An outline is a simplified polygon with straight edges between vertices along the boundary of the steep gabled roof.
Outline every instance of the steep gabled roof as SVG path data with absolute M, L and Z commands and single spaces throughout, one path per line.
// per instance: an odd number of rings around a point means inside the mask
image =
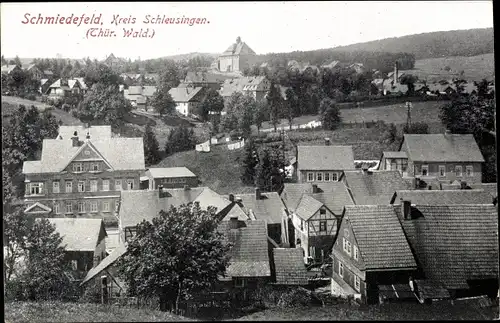
M 405 134 L 402 145 L 405 145 L 407 153 L 410 159 L 414 161 L 429 162 L 484 162 L 484 159 L 472 134 Z
M 401 190 L 410 189 L 409 185 L 402 177 L 399 171 L 369 171 L 365 172 L 361 171 L 348 171 L 343 174 L 356 205 L 388 205 L 396 190 Z
M 230 252 L 230 263 L 226 271 L 226 276 L 235 277 L 268 277 L 271 275 L 268 250 L 268 243 L 267 239 L 268 235 L 266 222 L 259 220 L 245 221 L 242 226 L 237 229 L 231 229 L 229 220 L 221 222 L 219 229 L 233 245 Z
M 329 210 L 338 215 L 341 214 L 345 205 L 355 205 L 344 183 L 342 182 L 332 182 L 320 183 L 315 184 L 318 188 L 318 193 L 313 193 L 313 183 L 286 183 L 282 192 L 281 197 L 288 210 L 295 211 L 303 195 L 309 195 L 326 206 Z
M 127 252 L 127 248 L 125 244 L 120 244 L 113 252 L 101 261 L 97 266 L 92 268 L 87 274 L 83 281 L 80 284 L 80 286 L 86 283 L 98 275 L 99 273 L 113 265 L 117 260 Z
M 411 213 L 415 218 L 411 220 L 404 220 L 400 207 L 395 207 L 408 240 L 427 279 L 435 280 L 444 284 L 447 289 L 456 289 L 469 288 L 467 280 L 478 279 L 498 278 L 498 248 L 499 244 L 498 235 L 498 211 L 494 205 L 467 205 L 417 205 L 411 208 Z
M 62 243 L 67 251 L 90 251 L 94 252 L 99 242 L 100 242 L 99 237 L 103 236 L 107 236 L 103 220 L 101 219 L 75 218 L 48 218 L 49 222 L 55 226 L 56 230 L 63 238 Z
M 307 285 L 308 283 L 307 271 L 304 264 L 303 253 L 303 248 L 273 248 L 276 279 L 276 284 L 291 285 Z
M 251 54 L 256 55 L 256 53 L 244 42 L 239 41 L 241 42 L 235 43 L 234 43 L 227 48 L 222 54 L 221 56 L 238 55 L 247 54 Z
M 421 205 L 451 205 L 467 203 L 474 204 L 493 204 L 493 198 L 490 193 L 479 189 L 458 189 L 456 190 L 400 190 L 395 192 L 390 202 L 392 204 L 400 204 L 400 199 L 411 201 L 412 204 Z
M 353 170 L 355 167 L 352 146 L 298 146 L 298 170 Z
M 284 213 L 285 207 L 279 195 L 275 192 L 261 192 L 261 198 L 257 200 L 255 193 L 251 194 L 239 194 L 238 197 L 242 198 L 242 203 L 245 213 L 249 214 L 249 212 L 252 212 L 257 220 L 263 220 L 270 224 L 278 224 L 282 222 L 282 214 Z
M 323 203 L 310 196 L 306 194 L 304 194 L 301 199 L 295 211 L 296 214 L 301 218 L 306 221 L 308 221 L 323 205 Z
M 42 163 L 41 172 L 45 173 L 58 172 L 62 171 L 68 164 L 86 144 L 91 145 L 95 148 L 112 167 L 115 170 L 139 170 L 145 168 L 144 159 L 143 138 L 135 138 L 111 137 L 113 138 L 95 139 L 91 139 L 81 146 L 73 147 L 71 138 L 59 140 L 59 139 L 43 139 L 41 162 Z
M 412 253 L 393 207 L 389 205 L 363 206 L 358 205 L 354 206 L 346 206 L 344 217 L 341 222 L 348 221 L 351 226 L 366 270 L 389 269 L 407 268 L 408 269 L 416 269 L 416 263 Z
M 203 87 L 176 87 L 178 88 L 173 88 L 169 90 L 169 94 L 173 97 L 174 102 L 188 102 L 196 100 L 199 96 L 198 94 L 203 90 Z

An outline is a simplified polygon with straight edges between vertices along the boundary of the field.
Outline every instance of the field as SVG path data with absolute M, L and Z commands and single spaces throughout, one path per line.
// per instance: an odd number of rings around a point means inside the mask
M 94 322 L 154 322 L 177 321 L 187 321 L 188 319 L 165 312 L 156 311 L 148 309 L 139 309 L 130 307 L 114 306 L 109 306 L 96 304 L 80 303 L 42 302 L 38 303 L 32 302 L 9 302 L 4 304 L 4 318 L 5 322 Z
M 471 306 L 440 304 L 425 305 L 409 303 L 394 303 L 375 306 L 362 305 L 358 307 L 350 306 L 346 304 L 330 305 L 323 307 L 311 307 L 279 309 L 269 309 L 237 319 L 241 321 L 271 320 L 282 320 L 305 321 L 324 320 L 332 321 L 339 320 L 379 320 L 383 321 L 416 320 L 422 321 L 429 320 L 491 320 L 498 316 L 498 308 L 478 308 Z
M 407 120 L 407 110 L 404 104 L 393 104 L 384 106 L 365 108 L 345 109 L 341 109 L 342 123 L 356 123 L 377 121 L 381 120 L 387 123 L 405 124 Z M 421 102 L 413 102 L 412 105 L 413 106 L 411 116 L 413 122 L 424 122 L 428 124 L 432 132 L 440 132 L 443 130 L 439 116 L 439 108 L 448 102 L 446 101 L 423 101 Z M 315 120 L 319 120 L 319 116 L 315 115 L 307 115 L 293 119 L 293 125 L 302 125 Z M 274 127 L 268 122 L 264 122 L 261 129 L 269 129 Z M 283 118 L 278 126 L 288 127 L 288 121 Z
M 428 81 L 437 81 L 443 79 L 451 79 L 459 76 L 461 71 L 464 71 L 462 78 L 469 80 L 478 81 L 484 78 L 490 80 L 494 79 L 494 53 L 468 57 L 458 56 L 453 57 L 433 58 L 416 60 L 414 69 L 407 71 L 421 79 L 425 79 Z M 451 71 L 446 71 L 443 69 L 447 66 L 451 67 Z

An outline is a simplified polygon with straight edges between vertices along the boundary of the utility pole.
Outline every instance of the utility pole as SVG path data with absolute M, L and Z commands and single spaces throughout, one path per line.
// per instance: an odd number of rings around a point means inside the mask
M 407 130 L 408 132 L 411 126 L 411 110 L 412 106 L 411 102 L 407 101 L 409 102 L 406 102 L 407 112 Z

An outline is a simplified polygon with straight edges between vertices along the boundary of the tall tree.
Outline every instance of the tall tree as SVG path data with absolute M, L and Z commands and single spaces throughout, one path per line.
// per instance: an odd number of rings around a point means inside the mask
M 275 131 L 277 131 L 277 126 L 280 122 L 279 118 L 283 105 L 283 99 L 278 85 L 271 81 L 270 89 L 267 95 L 267 102 L 269 107 L 270 113 L 270 120 L 273 125 Z
M 248 185 L 254 185 L 255 182 L 256 168 L 259 162 L 256 146 L 252 138 L 249 138 L 245 144 L 243 152 L 243 156 L 241 168 L 242 169 L 241 180 L 243 184 Z
M 165 153 L 168 155 L 172 154 L 176 152 L 184 151 L 194 149 L 196 144 L 196 140 L 193 129 L 188 129 L 186 126 L 182 125 L 179 127 L 177 127 L 171 130 L 169 133 L 165 147 Z
M 173 99 L 170 93 L 169 94 L 170 88 L 167 83 L 160 83 L 157 89 L 150 101 L 155 111 L 160 114 L 160 117 L 173 114 L 175 112 L 176 104 Z
M 195 294 L 208 290 L 217 282 L 218 276 L 224 274 L 229 260 L 229 245 L 217 230 L 218 221 L 215 208 L 209 207 L 207 211 L 201 209 L 197 203 L 193 206 L 183 206 L 160 212 L 158 217 L 154 218 L 151 222 L 144 221 L 138 224 L 135 238 L 129 242 L 127 252 L 120 261 L 119 268 L 119 273 L 129 287 L 128 292 L 133 295 L 146 296 L 157 295 L 160 299 L 160 310 L 173 309 L 178 310 L 179 302 Z
M 211 113 L 219 115 L 224 108 L 224 101 L 222 97 L 219 92 L 214 89 L 209 89 L 205 94 L 200 104 L 197 109 L 197 115 L 204 121 L 208 121 Z
M 238 127 L 241 132 L 246 139 L 251 135 L 251 125 L 252 125 L 256 108 L 256 103 L 253 97 L 249 95 L 245 95 L 242 100 L 239 104 L 238 110 L 241 111 L 240 116 L 238 120 Z
M 320 105 L 320 111 L 322 111 L 321 118 L 323 128 L 329 130 L 333 130 L 337 129 L 340 125 L 342 120 L 340 115 L 340 111 L 338 107 L 333 100 L 329 99 L 330 98 L 325 98 Z
M 292 126 L 294 117 L 298 116 L 298 101 L 296 96 L 292 88 L 288 88 L 285 93 L 286 97 L 285 105 L 286 109 L 286 117 L 288 121 L 290 130 L 292 129 Z
M 124 117 L 133 109 L 130 103 L 114 85 L 107 85 L 103 83 L 96 83 L 87 93 L 83 101 L 79 104 L 75 114 L 82 122 L 89 122 L 95 124 L 108 124 L 117 127 L 124 123 Z
M 406 74 L 401 77 L 400 82 L 402 84 L 407 85 L 408 89 L 407 95 L 411 96 L 412 95 L 414 94 L 415 90 L 415 83 L 416 83 L 418 79 L 416 76 L 410 74 Z
M 92 64 L 87 67 L 87 71 L 84 78 L 84 81 L 89 88 L 92 88 L 94 84 L 100 84 L 108 87 L 115 86 L 117 89 L 121 81 L 119 75 L 115 72 L 108 66 L 102 63 L 98 63 L 96 64 Z
M 4 202 L 4 215 L 3 219 L 4 229 L 4 241 L 6 239 L 4 264 L 5 272 L 5 281 L 9 281 L 16 276 L 17 278 L 22 274 L 21 270 L 23 266 L 21 265 L 22 260 L 26 255 L 26 238 L 29 232 L 29 223 L 23 211 L 20 207 L 15 207 L 9 210 L 5 211 L 5 199 Z
M 62 238 L 52 225 L 47 219 L 43 218 L 38 220 L 30 227 L 26 241 L 26 247 L 27 255 L 26 270 L 22 278 L 26 283 L 27 294 L 30 300 L 35 300 L 58 299 L 68 292 L 69 280 L 64 272 L 69 269 L 69 265 L 65 259 L 65 248 L 62 244 Z
M 145 131 L 143 137 L 144 148 L 145 162 L 147 166 L 153 165 L 159 162 L 160 160 L 159 144 L 157 140 L 156 136 L 150 124 L 146 124 Z
M 14 60 L 14 64 L 19 67 L 22 67 L 22 63 L 19 57 L 18 58 L 17 54 Z
M 269 119 L 267 102 L 263 100 L 256 102 L 256 108 L 253 121 L 257 128 L 259 134 L 263 122 Z
M 259 163 L 256 167 L 256 173 L 255 178 L 256 182 L 256 186 L 265 191 L 278 191 L 282 186 L 284 180 L 285 172 L 284 174 L 285 161 L 283 155 L 279 149 L 273 148 L 275 149 L 265 149 L 259 154 L 260 158 Z

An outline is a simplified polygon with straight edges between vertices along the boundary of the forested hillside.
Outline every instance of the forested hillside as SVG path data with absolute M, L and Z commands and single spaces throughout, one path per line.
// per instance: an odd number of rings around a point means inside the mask
M 414 55 L 416 59 L 432 58 L 456 56 L 475 56 L 494 52 L 494 39 L 493 28 L 479 29 L 445 31 L 417 34 L 394 38 L 390 38 L 340 47 L 334 48 L 333 51 L 366 51 L 379 52 L 381 51 L 394 53 L 403 52 L 409 53 Z

